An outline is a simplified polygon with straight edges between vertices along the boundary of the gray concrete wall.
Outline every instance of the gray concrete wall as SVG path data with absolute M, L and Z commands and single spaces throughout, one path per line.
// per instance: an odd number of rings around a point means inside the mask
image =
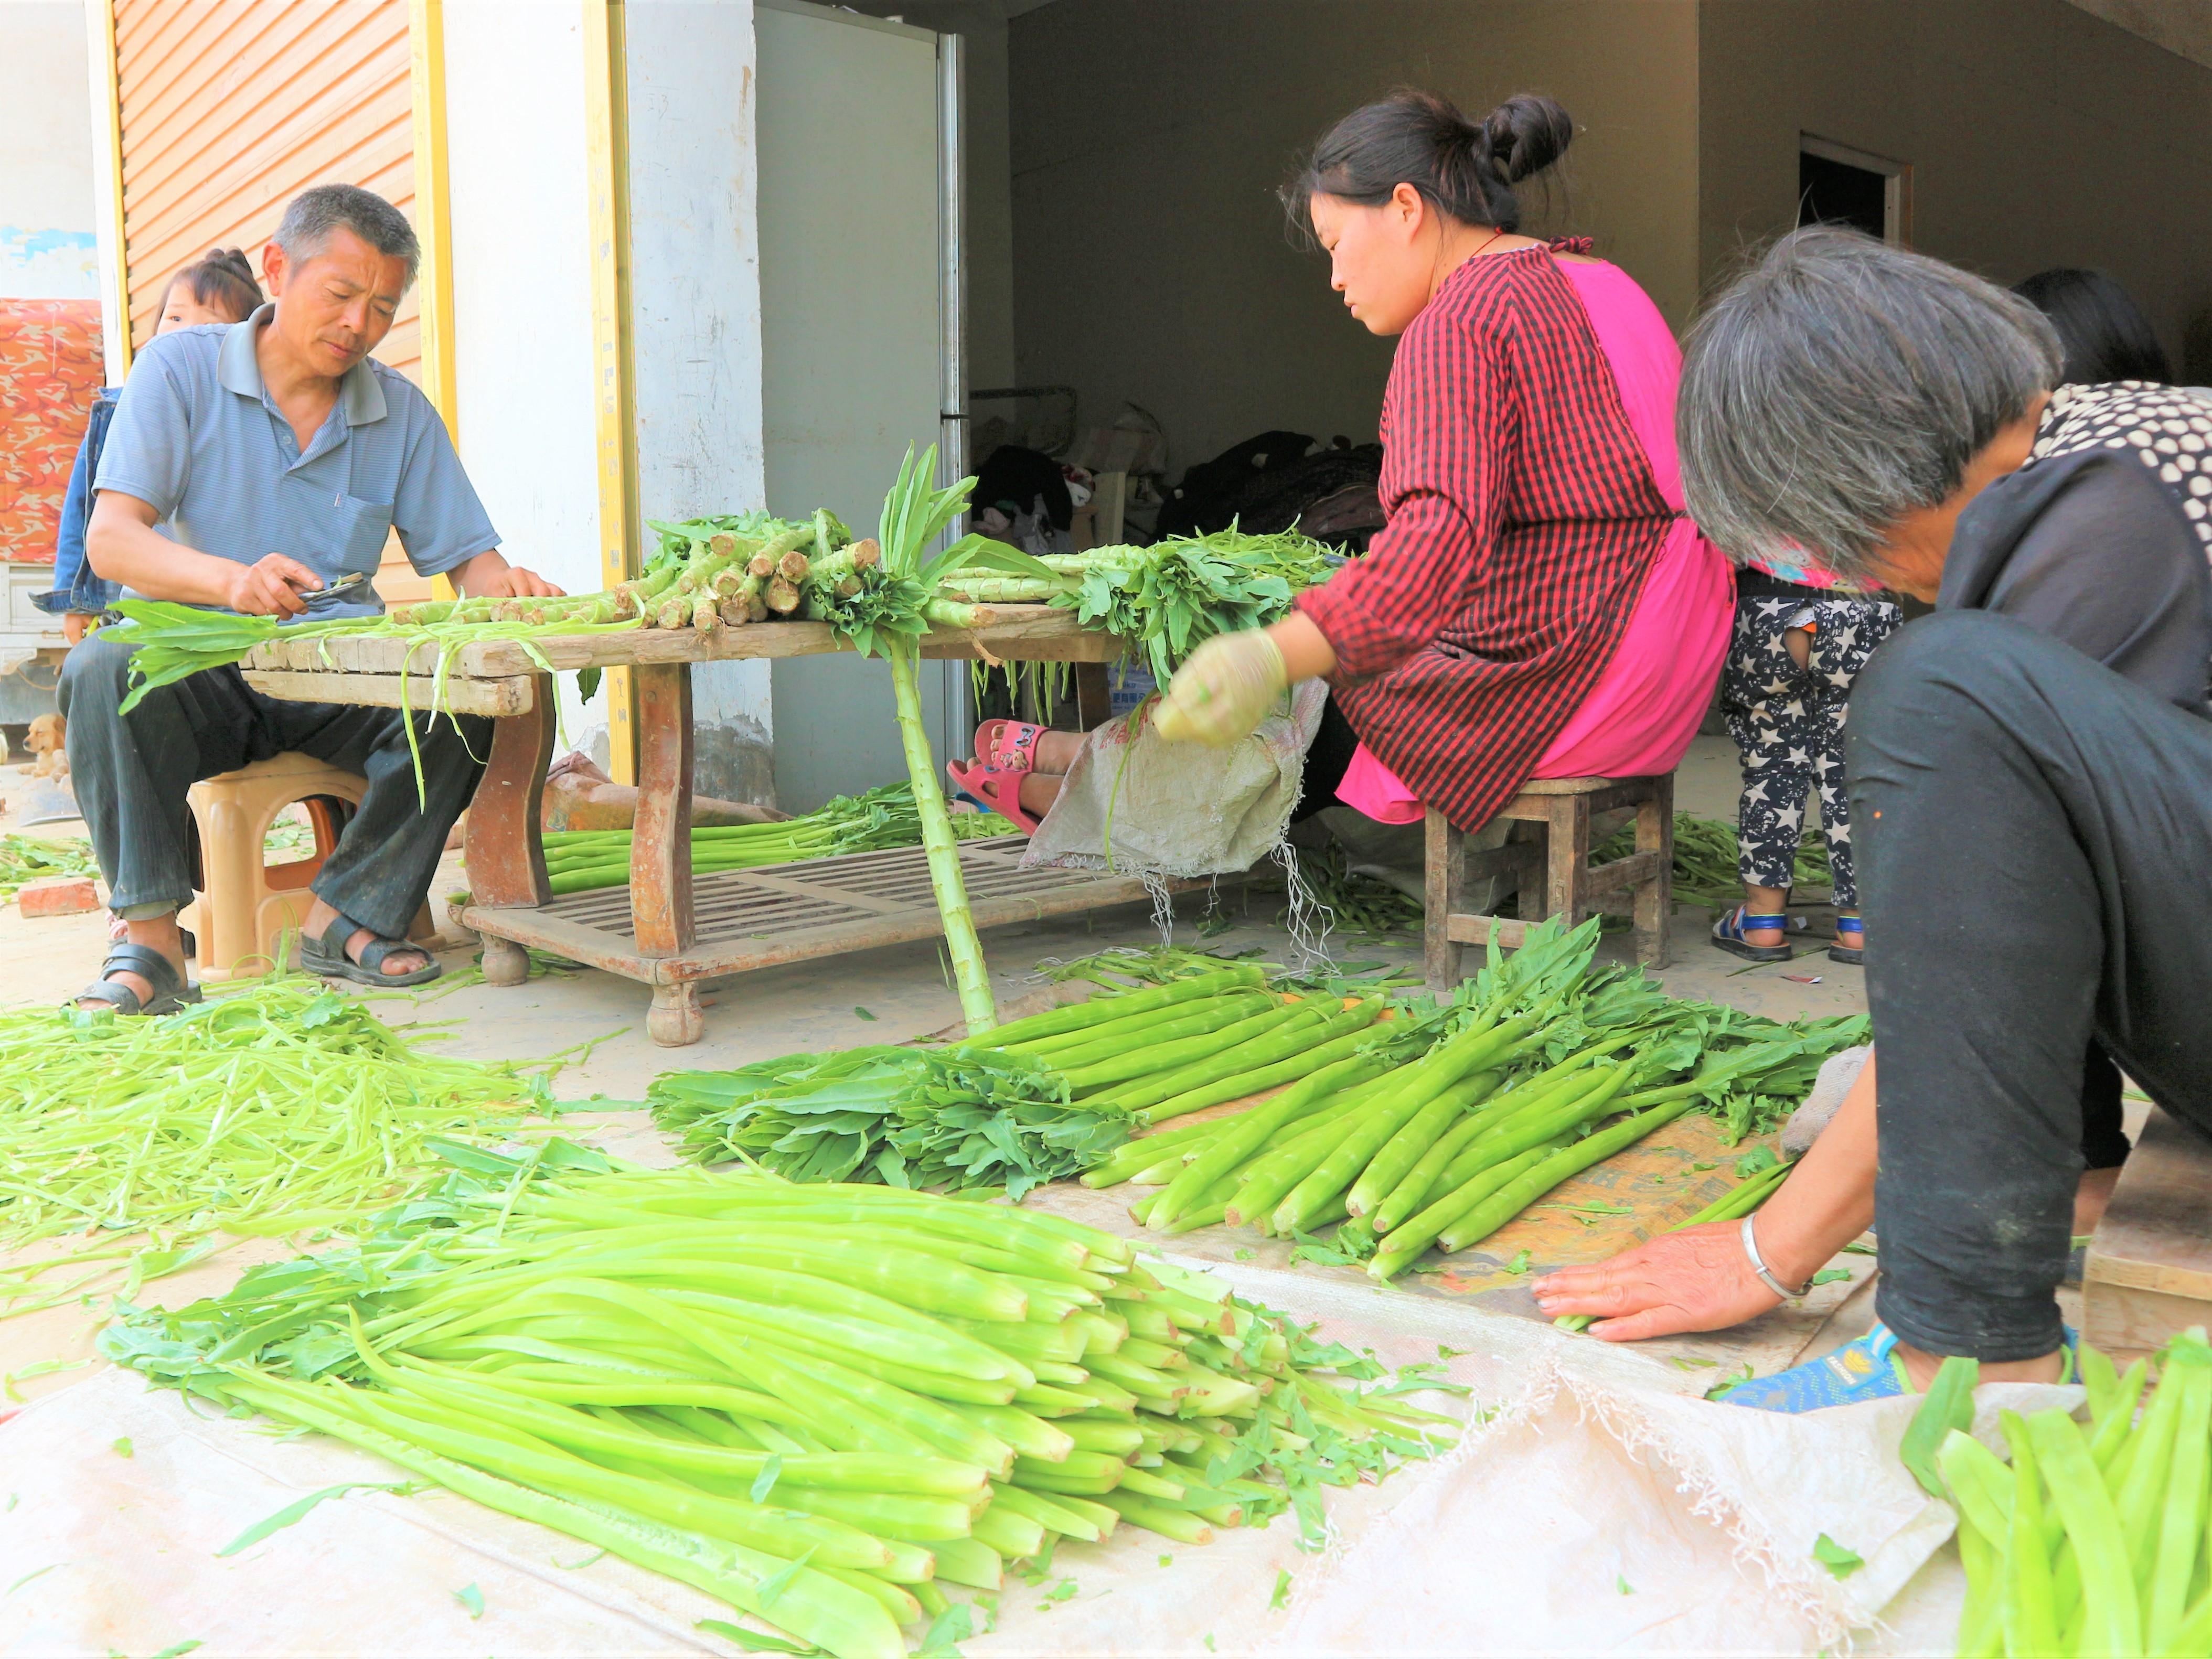
M 1599 252 L 1626 265 L 1679 325 L 1697 294 L 1698 25 L 1694 0 L 1059 0 L 1013 18 L 1010 26 L 1014 309 L 1020 380 L 1077 386 L 1084 425 L 1109 424 L 1127 399 L 1154 411 L 1166 425 L 1174 471 L 1270 426 L 1371 440 L 1392 350 L 1345 315 L 1319 256 L 1291 245 L 1273 192 L 1297 155 L 1340 115 L 1401 83 L 1426 85 L 1477 114 L 1517 89 L 1558 96 L 1579 125 L 1547 225 L 1597 237 Z
M 1801 131 L 1912 165 L 1912 244 L 2008 284 L 2052 264 L 2102 267 L 2136 294 L 2188 379 L 2212 378 L 2212 69 L 2059 0 L 1704 0 L 1698 17 L 1700 261 L 1708 282 L 1726 274 L 1745 246 L 1795 224 Z

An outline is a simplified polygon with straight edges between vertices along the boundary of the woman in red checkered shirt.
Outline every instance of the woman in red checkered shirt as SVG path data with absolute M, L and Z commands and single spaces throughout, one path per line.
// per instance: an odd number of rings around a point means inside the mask
M 1517 95 L 1476 123 L 1434 95 L 1408 91 L 1358 110 L 1333 128 L 1284 198 L 1331 258 L 1333 285 L 1370 331 L 1401 337 L 1384 398 L 1382 494 L 1389 521 L 1365 557 L 1352 561 L 1273 627 L 1209 641 L 1174 679 L 1158 720 L 1163 737 L 1228 744 L 1250 732 L 1289 684 L 1319 675 L 1332 682 L 1331 708 L 1308 764 L 1307 807 L 1336 798 L 1383 822 L 1414 822 L 1431 805 L 1464 830 L 1482 826 L 1532 776 L 1639 775 L 1671 770 L 1695 732 L 1717 679 L 1733 609 L 1729 567 L 1684 516 L 1672 425 L 1680 355 L 1661 314 L 1631 278 L 1577 241 L 1545 242 L 1521 234 L 1514 185 L 1555 162 L 1573 136 L 1570 118 L 1550 99 Z

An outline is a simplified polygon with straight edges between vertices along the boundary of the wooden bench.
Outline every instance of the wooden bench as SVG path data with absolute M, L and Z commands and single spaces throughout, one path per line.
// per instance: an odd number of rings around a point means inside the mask
M 1497 939 L 1502 948 L 1516 949 L 1531 923 L 1559 916 L 1571 928 L 1595 909 L 1603 896 L 1626 889 L 1635 895 L 1634 923 L 1638 960 L 1655 967 L 1667 963 L 1671 896 L 1674 775 L 1640 777 L 1530 780 L 1498 816 L 1504 820 L 1540 824 L 1541 839 L 1469 853 L 1461 833 L 1434 807 L 1426 811 L 1425 969 L 1430 988 L 1443 994 L 1460 981 L 1462 947 Z M 1637 809 L 1635 852 L 1594 869 L 1589 865 L 1593 815 L 1628 806 Z M 1504 875 L 1519 897 L 1522 920 L 1468 913 L 1463 908 L 1469 878 Z
M 2089 1248 L 2083 1282 L 2083 1340 L 2125 1365 L 2133 1357 L 2157 1351 L 2173 1334 L 2193 1325 L 2212 1326 L 2212 1140 L 2154 1107 L 2126 1163 Z

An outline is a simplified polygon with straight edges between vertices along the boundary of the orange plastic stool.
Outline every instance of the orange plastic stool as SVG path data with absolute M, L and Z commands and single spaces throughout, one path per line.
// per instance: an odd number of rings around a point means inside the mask
M 198 841 L 199 896 L 181 921 L 197 934 L 199 979 L 210 982 L 264 976 L 280 966 L 279 948 L 290 949 L 284 934 L 298 934 L 313 900 L 308 890 L 366 790 L 365 779 L 297 753 L 287 753 L 195 784 L 188 793 Z M 264 839 L 278 814 L 295 804 L 305 805 L 316 841 L 312 857 L 275 865 L 264 864 Z M 426 903 L 410 928 L 410 939 L 433 939 L 436 931 Z

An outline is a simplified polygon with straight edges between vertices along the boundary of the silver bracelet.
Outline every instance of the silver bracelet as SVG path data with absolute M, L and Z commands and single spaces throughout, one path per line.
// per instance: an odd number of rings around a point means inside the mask
M 1810 1284 L 1798 1290 L 1792 1290 L 1785 1286 L 1765 1264 L 1756 1244 L 1753 1225 L 1756 1215 L 1755 1212 L 1744 1217 L 1740 1233 L 1742 1247 L 1751 1266 L 1760 1280 L 1778 1297 L 1787 1300 L 1800 1298 L 1809 1292 Z

